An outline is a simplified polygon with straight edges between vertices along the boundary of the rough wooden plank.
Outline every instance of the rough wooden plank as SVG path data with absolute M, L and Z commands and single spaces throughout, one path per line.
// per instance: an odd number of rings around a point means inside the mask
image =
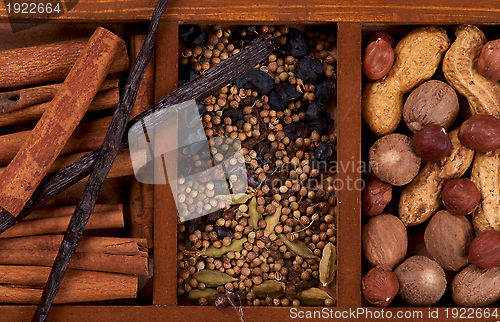
M 338 306 L 361 306 L 361 191 L 362 187 L 361 174 L 358 170 L 358 160 L 361 160 L 361 25 L 357 23 L 338 23 L 338 61 L 337 88 L 338 92 L 337 127 L 338 172 L 337 176 L 339 184 L 338 189 L 337 243 L 338 247 Z
M 194 2 L 186 0 L 176 0 L 164 15 L 162 19 L 175 21 L 192 22 L 277 22 L 281 23 L 290 22 L 302 23 L 307 22 L 365 22 L 388 23 L 429 24 L 488 23 L 500 23 L 500 10 L 495 0 L 473 1 L 461 0 L 455 1 L 448 0 L 440 1 L 422 0 L 410 3 L 393 0 L 389 1 L 379 0 L 351 1 L 303 0 L 290 2 L 259 0 L 244 3 L 225 0 L 208 0 L 201 2 Z M 142 21 L 148 21 L 155 5 L 156 0 L 80 0 L 74 8 L 55 20 L 60 22 L 89 21 L 93 22 Z M 7 10 L 6 6 L 0 6 L 0 22 L 8 22 Z M 19 21 L 40 18 L 33 14 L 16 15 Z

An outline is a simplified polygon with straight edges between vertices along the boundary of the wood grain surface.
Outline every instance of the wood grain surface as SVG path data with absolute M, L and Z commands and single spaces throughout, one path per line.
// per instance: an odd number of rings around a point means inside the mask
M 438 1 L 424 0 L 411 2 L 403 1 L 364 0 L 348 1 L 304 0 L 288 1 L 275 1 L 259 0 L 244 2 L 221 0 L 192 1 L 184 0 L 172 0 L 162 19 L 189 22 L 259 22 L 294 22 L 298 23 L 311 22 L 358 22 L 427 24 L 432 23 L 444 24 L 500 22 L 500 7 L 497 1 L 490 0 L 476 1 L 461 0 L 457 1 Z M 150 20 L 156 0 L 80 0 L 74 8 L 55 20 L 62 22 L 69 22 L 83 20 L 90 22 L 133 21 L 137 22 Z M 0 22 L 8 22 L 7 8 L 0 3 Z M 19 20 L 38 18 L 33 14 L 22 14 L 12 17 Z

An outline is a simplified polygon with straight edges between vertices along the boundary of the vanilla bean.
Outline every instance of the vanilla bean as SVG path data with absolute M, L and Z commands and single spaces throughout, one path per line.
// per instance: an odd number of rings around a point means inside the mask
M 153 52 L 154 44 L 159 22 L 162 15 L 168 4 L 169 0 L 159 0 L 154 11 L 148 31 L 142 47 L 126 81 L 124 93 L 115 112 L 103 143 L 97 153 L 97 157 L 85 189 L 77 205 L 67 229 L 51 271 L 32 321 L 45 321 L 48 315 L 54 299 L 78 245 L 79 240 L 97 200 L 98 195 L 115 158 L 120 148 L 121 144 L 131 112 L 132 107 L 135 101 L 139 86 Z

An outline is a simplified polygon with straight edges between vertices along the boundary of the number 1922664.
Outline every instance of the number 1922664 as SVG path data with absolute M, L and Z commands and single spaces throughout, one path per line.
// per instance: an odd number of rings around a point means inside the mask
M 21 3 L 6 3 L 6 9 L 8 14 L 14 13 L 17 14 L 44 14 L 59 13 L 61 12 L 60 3 L 54 3 L 56 4 L 48 3 L 34 3 L 25 2 Z

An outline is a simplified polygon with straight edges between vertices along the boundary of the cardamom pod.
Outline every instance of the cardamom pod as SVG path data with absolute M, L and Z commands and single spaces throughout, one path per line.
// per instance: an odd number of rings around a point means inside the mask
M 208 299 L 207 300 L 210 305 L 214 305 L 215 301 L 214 296 L 219 293 L 216 290 L 212 288 L 206 288 L 202 290 L 198 289 L 193 289 L 189 292 L 188 297 L 188 299 L 195 301 L 197 301 L 202 298 Z
M 275 298 L 279 297 L 283 295 L 285 291 L 285 283 L 274 280 L 267 280 L 262 283 L 253 287 L 252 290 L 256 297 L 261 298 L 265 298 L 268 296 Z
M 298 297 L 302 305 L 324 305 L 325 300 L 331 298 L 328 293 L 318 288 L 312 287 L 313 288 L 306 289 L 302 291 L 298 294 Z
M 277 207 L 275 212 L 273 213 L 275 214 L 267 215 L 265 219 L 266 225 L 266 227 L 264 231 L 264 236 L 267 237 L 273 233 L 275 228 L 280 221 L 281 213 L 282 206 L 281 205 Z
M 258 222 L 262 219 L 262 215 L 257 211 L 257 201 L 256 197 L 253 197 L 250 201 L 248 205 L 248 216 L 249 214 L 248 220 L 248 224 L 256 230 L 260 229 L 259 225 L 258 227 Z
M 334 281 L 337 268 L 336 259 L 337 259 L 336 248 L 330 241 L 323 249 L 321 259 L 319 265 L 319 280 L 325 287 L 329 284 Z
M 215 196 L 216 199 L 223 202 L 228 205 L 235 204 L 242 204 L 247 202 L 252 196 L 252 194 L 244 194 L 240 193 L 240 194 L 219 195 Z
M 213 257 L 221 257 L 227 253 L 231 251 L 232 252 L 240 252 L 243 248 L 243 244 L 247 241 L 247 237 L 244 237 L 240 239 L 233 239 L 230 245 L 226 246 L 223 246 L 219 248 L 214 247 L 213 245 L 209 247 L 204 251 L 200 254 L 204 255 L 207 255 Z
M 193 275 L 193 278 L 200 282 L 204 283 L 208 287 L 215 287 L 226 284 L 226 283 L 236 281 L 236 279 L 225 273 L 215 270 L 203 269 Z
M 296 255 L 298 255 L 304 258 L 310 258 L 315 260 L 318 261 L 321 259 L 313 253 L 307 246 L 304 242 L 298 240 L 290 241 L 288 240 L 284 234 L 278 234 L 278 236 L 283 242 L 286 246 L 289 251 Z

